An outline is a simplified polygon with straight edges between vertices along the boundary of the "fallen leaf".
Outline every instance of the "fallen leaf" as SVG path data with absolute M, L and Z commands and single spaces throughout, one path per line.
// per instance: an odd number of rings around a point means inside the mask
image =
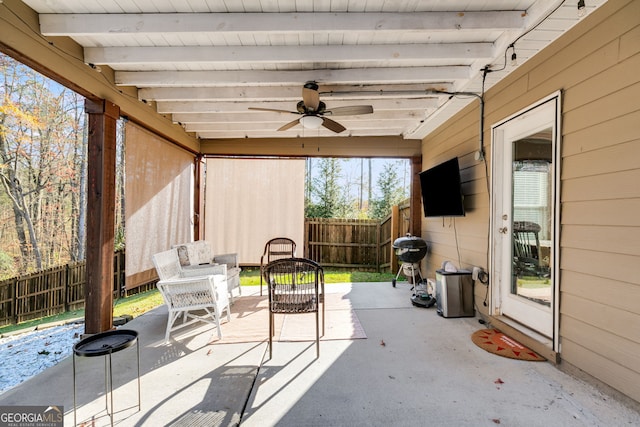
M 209 355 L 213 352 L 212 351 L 210 348 L 207 353 L 207 355 Z
M 382 346 L 386 346 L 386 342 L 385 344 L 384 340 L 381 340 L 380 345 Z
M 491 420 L 496 424 L 500 424 L 500 422 L 501 424 L 500 419 L 497 419 L 495 418 Z
M 494 383 L 497 384 L 504 384 L 503 380 L 502 380 L 499 378 L 495 380 Z

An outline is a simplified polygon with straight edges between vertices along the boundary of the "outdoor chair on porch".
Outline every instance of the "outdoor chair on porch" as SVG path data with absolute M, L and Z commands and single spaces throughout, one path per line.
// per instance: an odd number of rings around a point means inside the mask
M 169 341 L 170 333 L 176 329 L 198 321 L 202 321 L 213 324 L 217 329 L 218 338 L 222 339 L 220 320 L 222 313 L 226 311 L 227 321 L 231 320 L 228 294 L 226 265 L 216 266 L 215 270 L 200 269 L 196 270 L 182 270 L 176 248 L 159 253 L 154 254 L 152 259 L 160 280 L 158 281 L 157 286 L 168 309 L 168 317 L 165 338 L 165 342 Z M 182 314 L 183 322 L 177 326 L 173 326 Z
M 263 279 L 266 265 L 275 260 L 286 258 L 291 258 L 295 257 L 296 248 L 296 244 L 292 239 L 284 237 L 270 239 L 265 245 L 263 254 L 261 257 L 260 266 L 260 295 L 262 295 Z
M 324 303 L 321 299 L 324 295 L 324 281 L 323 270 L 318 264 L 311 260 L 300 258 L 288 258 L 270 262 L 265 268 L 265 279 L 267 280 L 269 301 L 269 357 L 272 358 L 272 343 L 275 332 L 275 314 L 288 314 L 315 313 L 316 354 L 319 358 L 319 339 L 324 333 L 325 318 L 324 313 Z M 322 334 L 320 334 L 319 319 L 319 307 L 322 303 Z
M 215 272 L 222 264 L 226 265 L 226 271 L 230 302 L 233 304 L 234 300 L 233 292 L 236 288 L 240 297 L 242 294 L 240 283 L 240 269 L 238 260 L 239 258 L 237 253 L 218 254 L 214 256 L 211 244 L 205 240 L 190 242 L 172 245 L 177 251 L 179 260 L 183 271 L 203 269 Z
M 540 225 L 529 221 L 515 221 L 513 224 L 513 244 L 514 272 L 519 276 L 539 276 L 541 273 L 540 256 L 540 246 L 539 233 L 541 229 Z

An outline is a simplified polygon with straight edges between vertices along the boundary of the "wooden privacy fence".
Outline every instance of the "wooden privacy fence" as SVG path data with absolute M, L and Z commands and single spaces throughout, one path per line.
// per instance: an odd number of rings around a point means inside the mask
M 380 222 L 375 220 L 340 219 L 319 218 L 310 218 L 305 221 L 305 256 L 319 263 L 324 267 L 337 267 L 371 269 L 378 269 L 380 262 Z
M 320 219 L 305 219 L 305 230 L 304 256 L 318 262 L 324 267 L 358 269 L 370 271 L 397 271 L 398 265 L 392 246 L 394 240 L 408 232 L 409 206 L 405 204 L 394 207 L 390 216 L 382 220 Z M 84 307 L 85 262 L 77 262 L 6 280 L 0 282 L 0 326 L 19 323 L 33 319 L 49 316 Z M 125 250 L 114 253 L 114 299 L 120 296 L 120 292 L 125 289 Z M 151 284 L 141 284 L 138 289 L 143 290 Z
M 79 262 L 52 268 L 35 273 L 5 280 L 0 283 L 0 326 L 18 323 L 33 319 L 49 316 L 84 307 L 85 262 Z M 119 296 L 119 290 L 124 288 L 125 270 L 125 251 L 120 251 L 114 254 L 114 297 Z
M 393 208 L 392 214 L 382 220 L 335 219 L 321 218 L 306 218 L 305 226 L 304 256 L 318 262 L 324 267 L 360 269 L 374 271 L 394 271 L 397 267 L 397 261 L 392 248 L 393 240 L 407 233 L 410 209 L 408 202 Z

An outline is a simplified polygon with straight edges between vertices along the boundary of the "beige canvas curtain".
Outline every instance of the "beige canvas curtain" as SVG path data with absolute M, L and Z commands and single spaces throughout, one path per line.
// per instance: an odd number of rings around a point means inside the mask
M 156 278 L 151 258 L 154 253 L 170 248 L 174 244 L 192 240 L 193 232 L 193 184 L 194 156 L 154 134 L 128 121 L 125 126 L 125 165 L 126 170 L 125 195 L 126 263 L 126 285 L 128 289 Z
M 205 239 L 211 241 L 216 254 L 237 252 L 241 264 L 259 264 L 266 240 L 276 237 L 290 237 L 298 244 L 298 256 L 303 256 L 305 159 L 207 159 L 206 164 Z

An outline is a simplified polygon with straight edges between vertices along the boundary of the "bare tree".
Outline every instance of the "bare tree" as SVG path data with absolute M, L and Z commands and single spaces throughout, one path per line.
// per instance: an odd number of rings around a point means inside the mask
M 86 115 L 82 109 L 76 108 L 74 111 L 73 122 L 77 124 L 73 129 L 72 139 L 75 142 L 72 156 L 73 158 L 72 162 L 75 173 L 71 179 L 71 186 L 73 193 L 71 199 L 71 224 L 70 261 L 79 261 L 85 259 L 86 239 L 86 194 L 88 137 L 86 123 Z M 75 105 L 82 105 L 84 99 L 75 93 Z
M 6 197 L 0 199 L 0 207 L 12 210 L 15 235 L 3 237 L 2 246 L 4 251 L 6 240 L 17 240 L 20 253 L 13 256 L 20 264 L 18 271 L 22 273 L 64 263 L 82 254 L 80 242 L 84 242 L 82 214 L 84 209 L 82 181 L 83 169 L 86 165 L 83 98 L 6 56 L 0 54 L 0 75 L 2 79 L 0 113 L 0 180 Z
M 14 215 L 14 220 L 22 258 L 22 269 L 32 253 L 35 257 L 35 261 L 38 268 L 43 267 L 30 210 L 30 206 L 27 202 L 19 173 L 22 158 L 31 155 L 29 148 L 25 146 L 28 141 L 29 131 L 28 124 L 35 124 L 35 118 L 20 109 L 19 103 L 23 98 L 25 90 L 20 84 L 21 78 L 14 62 L 3 56 L 0 60 L 0 66 L 3 72 L 3 92 L 4 98 L 0 116 L 0 178 L 11 203 Z M 18 101 L 12 103 L 12 97 Z

